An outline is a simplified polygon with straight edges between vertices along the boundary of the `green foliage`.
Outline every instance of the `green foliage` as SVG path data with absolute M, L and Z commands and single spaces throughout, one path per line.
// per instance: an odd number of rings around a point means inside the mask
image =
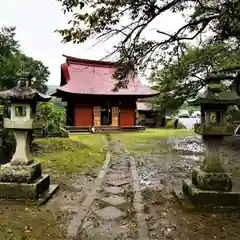
M 236 106 L 230 106 L 228 109 L 228 114 L 227 118 L 228 122 L 233 123 L 237 122 L 240 123 L 240 111 L 238 107 Z
M 59 136 L 66 137 L 68 136 L 68 132 L 65 128 L 66 123 L 65 110 L 64 106 L 58 105 L 55 104 L 53 99 L 51 101 L 38 104 L 37 113 L 37 118 L 41 120 L 42 120 L 43 124 L 42 133 L 43 136 Z
M 124 80 L 127 82 L 126 77 L 130 72 L 135 72 L 136 68 L 145 69 L 151 63 L 152 67 L 157 67 L 161 64 L 174 61 L 183 53 L 185 53 L 187 48 L 187 41 L 195 40 L 201 44 L 204 42 L 208 44 L 220 40 L 228 40 L 236 42 L 235 48 L 238 49 L 239 45 L 240 27 L 240 20 L 239 16 L 240 8 L 240 1 L 236 0 L 210 0 L 206 1 L 198 0 L 172 0 L 168 1 L 144 0 L 111 0 L 113 1 L 105 0 L 87 1 L 79 0 L 58 0 L 63 6 L 64 13 L 74 11 L 73 20 L 69 22 L 70 25 L 68 29 L 57 30 L 62 36 L 64 42 L 81 43 L 98 36 L 98 40 L 107 40 L 112 37 L 118 35 L 120 40 L 115 47 L 113 53 L 119 52 L 118 66 L 114 75 L 115 79 Z M 161 17 L 168 12 L 182 15 L 185 21 L 174 33 L 161 28 L 161 23 L 156 28 L 151 30 L 159 34 L 159 38 L 152 39 L 146 36 L 152 22 L 161 21 Z M 206 38 L 206 30 L 210 33 Z M 123 83 L 118 86 L 125 86 Z M 78 11 L 80 7 L 81 11 Z
M 17 41 L 15 39 L 15 32 L 16 28 L 14 27 L 5 27 L 0 30 L 0 59 L 4 58 L 2 57 L 4 56 L 8 56 L 15 52 L 19 51 L 19 45 Z
M 221 42 L 217 42 L 213 44 L 207 44 L 201 47 L 189 47 L 186 54 L 182 56 L 171 64 L 165 65 L 165 67 L 152 73 L 150 80 L 161 94 L 153 98 L 153 105 L 160 111 L 166 113 L 174 111 L 179 108 L 188 99 L 196 96 L 196 95 L 206 84 L 205 80 L 206 76 L 213 71 L 217 71 L 223 68 L 226 68 L 240 64 L 240 49 L 236 50 L 231 44 Z
M 194 112 L 199 111 L 200 111 L 200 107 L 193 106 L 189 106 L 191 107 L 187 107 L 189 108 L 187 109 L 190 115 L 192 115 Z
M 35 60 L 31 57 L 26 56 L 25 54 L 21 52 L 19 43 L 15 39 L 15 27 L 5 28 L 0 29 L 0 85 L 0 89 L 8 89 L 14 87 L 17 83 L 18 78 L 16 74 L 23 72 L 31 72 L 35 78 L 35 83 L 34 81 L 33 87 L 43 93 L 46 92 L 47 88 L 46 84 L 48 80 L 50 73 L 48 67 L 44 66 L 42 62 Z

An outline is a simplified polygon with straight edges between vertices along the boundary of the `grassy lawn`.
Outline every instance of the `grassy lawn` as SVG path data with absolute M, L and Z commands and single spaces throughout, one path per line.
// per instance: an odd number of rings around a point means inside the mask
M 180 137 L 192 135 L 195 133 L 190 129 L 146 129 L 145 131 L 141 132 L 130 132 L 111 134 L 112 139 L 114 140 L 118 140 L 122 141 L 125 146 L 131 151 L 145 151 L 152 150 L 156 149 L 159 145 L 159 139 L 161 142 L 161 144 L 165 144 L 160 140 L 163 140 L 170 137 Z
M 73 134 L 68 138 L 35 139 L 35 142 L 38 147 L 35 157 L 36 161 L 42 162 L 44 167 L 54 169 L 63 173 L 69 174 L 74 173 L 81 172 L 92 168 L 98 165 L 103 163 L 105 156 L 105 152 L 107 145 L 106 139 L 105 135 L 95 134 L 97 135 L 85 134 Z
M 50 176 L 53 183 L 57 183 L 61 186 L 59 190 L 48 203 L 40 207 L 10 204 L 6 202 L 0 202 L 0 240 L 61 240 L 66 239 L 65 234 L 66 229 L 71 213 L 72 207 L 76 206 L 81 199 L 88 190 L 88 186 L 92 185 L 88 180 L 93 178 L 88 175 L 85 178 L 84 173 L 102 164 L 105 158 L 106 136 L 98 134 L 94 135 L 88 134 L 73 134 L 68 138 L 35 139 L 35 150 L 34 157 L 36 161 L 42 162 L 42 166 L 44 170 L 50 170 Z M 73 184 L 78 185 L 79 189 L 75 189 Z
M 88 171 L 97 166 L 103 163 L 107 145 L 106 134 L 71 134 L 69 138 L 36 139 L 35 142 L 37 145 L 35 156 L 36 161 L 42 162 L 44 168 L 48 168 L 61 175 Z M 131 151 L 142 151 L 153 150 L 159 147 L 159 141 L 161 141 L 161 148 L 165 148 L 163 140 L 170 137 L 180 137 L 194 134 L 192 130 L 186 129 L 147 129 L 142 132 L 132 132 L 114 133 L 110 134 L 111 138 L 116 141 L 120 140 Z

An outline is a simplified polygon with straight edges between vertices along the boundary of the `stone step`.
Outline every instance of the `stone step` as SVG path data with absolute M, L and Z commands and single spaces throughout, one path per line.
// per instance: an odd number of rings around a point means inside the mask
M 104 182 L 107 183 L 108 185 L 115 186 L 120 186 L 125 185 L 131 183 L 131 182 L 130 178 L 123 178 L 121 179 L 108 179 Z
M 114 186 L 110 187 L 104 187 L 103 190 L 107 193 L 118 195 L 120 194 L 124 194 L 124 189 L 120 187 L 117 187 Z
M 102 201 L 110 205 L 118 207 L 116 206 L 118 206 L 126 204 L 126 199 L 123 197 L 115 195 L 111 195 L 113 196 L 106 197 L 101 199 L 101 201 Z
M 103 208 L 99 210 L 97 210 L 94 212 L 97 216 L 103 220 L 116 220 L 120 219 L 125 218 L 126 214 L 122 211 L 112 206 L 108 206 L 108 207 Z

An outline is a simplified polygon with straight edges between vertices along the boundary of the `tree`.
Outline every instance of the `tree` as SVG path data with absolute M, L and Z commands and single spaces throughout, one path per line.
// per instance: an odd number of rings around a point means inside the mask
M 8 89 L 14 87 L 17 83 L 18 78 L 17 74 L 23 72 L 31 72 L 35 78 L 34 87 L 43 93 L 47 91 L 47 84 L 48 78 L 50 74 L 48 67 L 44 66 L 42 62 L 35 60 L 31 57 L 26 56 L 23 52 L 21 52 L 19 43 L 15 39 L 15 27 L 11 27 L 9 28 L 5 27 L 0 30 L 0 86 L 0 90 L 4 89 Z
M 240 1 L 236 0 L 138 0 L 88 0 L 57 0 L 62 3 L 64 12 L 74 12 L 74 19 L 70 22 L 71 26 L 67 29 L 57 30 L 63 37 L 63 42 L 81 43 L 92 37 L 97 37 L 101 40 L 105 40 L 117 35 L 121 35 L 121 41 L 115 47 L 114 52 L 119 52 L 118 66 L 114 76 L 117 80 L 126 80 L 130 72 L 135 73 L 138 66 L 142 71 L 152 62 L 154 67 L 166 64 L 166 60 L 172 62 L 188 50 L 186 42 L 198 39 L 198 43 L 201 43 L 202 37 L 207 31 L 212 33 L 212 37 L 207 38 L 208 42 L 220 41 L 234 39 L 239 47 L 240 31 L 240 20 L 239 16 L 240 10 Z M 173 33 L 166 32 L 159 28 L 155 30 L 159 35 L 159 39 L 147 39 L 143 37 L 143 34 L 150 24 L 168 11 L 182 14 L 185 19 L 185 23 Z M 127 81 L 120 81 L 118 87 L 126 86 Z M 127 16 L 129 20 L 126 24 L 123 20 Z M 79 8 L 81 13 L 77 13 Z
M 8 56 L 15 52 L 19 51 L 19 47 L 18 40 L 17 42 L 14 38 L 15 36 L 15 32 L 16 28 L 14 27 L 2 27 L 0 31 L 0 62 L 4 56 Z
M 17 83 L 18 79 L 18 74 L 24 72 L 28 72 L 32 74 L 35 78 L 34 87 L 43 93 L 46 92 L 47 88 L 46 83 L 48 79 L 50 73 L 47 67 L 43 65 L 43 63 L 25 55 L 22 51 L 21 53 L 19 42 L 15 40 L 15 27 L 4 27 L 0 29 L 0 91 L 14 87 Z M 0 122 L 0 131 L 4 131 L 1 133 L 2 141 L 2 145 L 5 150 L 6 157 L 10 158 L 15 148 L 15 139 L 11 131 L 6 130 L 8 129 L 3 129 L 3 118 Z M 4 109 L 1 115 L 9 116 L 8 103 L 4 101 Z
M 160 70 L 153 72 L 149 80 L 154 84 L 156 90 L 159 90 L 161 94 L 152 99 L 155 107 L 164 114 L 168 112 L 174 111 L 180 107 L 188 98 L 195 97 L 199 90 L 200 90 L 206 85 L 205 81 L 206 77 L 213 72 L 217 72 L 224 68 L 230 68 L 239 64 L 240 62 L 240 49 L 236 50 L 235 46 L 231 44 L 222 42 L 216 42 L 213 44 L 204 44 L 201 48 L 195 47 L 188 47 L 186 54 L 183 55 L 177 60 Z M 232 80 L 230 75 L 228 80 Z M 234 75 L 232 79 L 235 79 Z
M 47 83 L 50 73 L 48 69 L 41 61 L 35 60 L 31 57 L 29 57 L 24 54 L 20 52 L 16 56 L 16 61 L 20 62 L 19 63 L 19 70 L 17 71 L 24 72 L 29 72 L 34 76 L 35 80 L 33 84 L 33 87 L 37 89 L 41 92 L 44 93 L 48 90 Z

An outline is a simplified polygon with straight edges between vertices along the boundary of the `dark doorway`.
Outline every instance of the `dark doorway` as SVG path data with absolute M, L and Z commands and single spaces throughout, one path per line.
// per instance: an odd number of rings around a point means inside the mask
M 101 104 L 101 125 L 111 125 L 112 123 L 112 108 L 110 103 L 108 99 L 107 101 L 103 101 Z

